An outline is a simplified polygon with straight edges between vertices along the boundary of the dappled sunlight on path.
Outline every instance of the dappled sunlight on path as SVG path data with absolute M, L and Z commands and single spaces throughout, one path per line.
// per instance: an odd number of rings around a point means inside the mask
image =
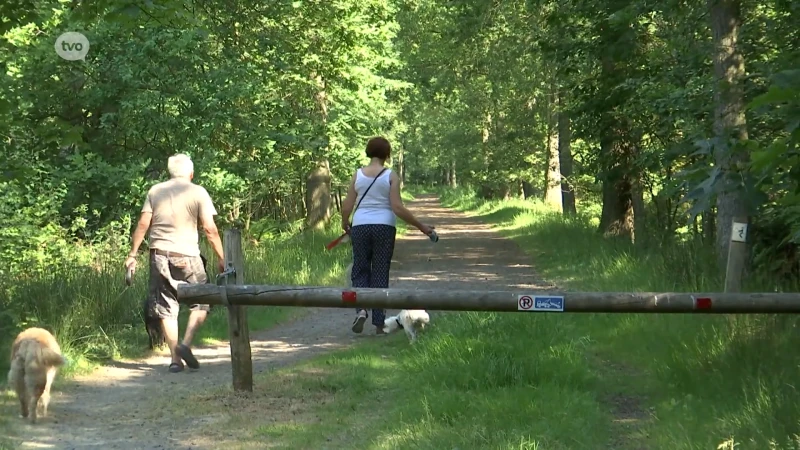
M 180 406 L 195 393 L 231 384 L 230 352 L 227 343 L 197 347 L 195 353 L 202 366 L 199 370 L 173 374 L 167 372 L 168 355 L 161 354 L 134 361 L 114 361 L 91 374 L 61 383 L 54 389 L 49 418 L 32 427 L 19 419 L 16 438 L 21 448 L 98 449 L 207 449 L 216 448 L 209 436 L 202 436 L 204 422 L 220 420 L 214 417 L 195 417 Z M 440 239 L 436 244 L 414 229 L 398 239 L 393 261 L 391 287 L 418 289 L 506 290 L 548 288 L 535 274 L 529 260 L 514 242 L 500 237 L 479 220 L 441 207 L 436 197 L 427 195 L 408 203 L 408 207 L 424 222 L 435 226 Z M 355 335 L 350 330 L 354 311 L 348 308 L 306 308 L 300 317 L 263 332 L 250 332 L 254 372 L 258 373 L 289 365 L 322 353 L 344 348 L 366 339 L 380 339 L 368 325 L 363 334 Z M 16 412 L 16 402 L 3 408 L 10 414 Z M 266 404 L 263 414 L 271 414 Z

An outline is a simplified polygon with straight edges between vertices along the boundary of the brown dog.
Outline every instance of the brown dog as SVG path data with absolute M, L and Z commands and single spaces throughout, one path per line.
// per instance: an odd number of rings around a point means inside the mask
M 16 338 L 12 345 L 11 356 L 11 367 L 8 374 L 8 382 L 16 392 L 20 402 L 21 410 L 21 417 L 30 419 L 31 423 L 36 423 L 38 417 L 46 417 L 50 396 L 50 389 L 58 368 L 66 364 L 66 359 L 62 356 L 59 344 L 51 333 L 44 329 L 32 327 L 22 331 Z

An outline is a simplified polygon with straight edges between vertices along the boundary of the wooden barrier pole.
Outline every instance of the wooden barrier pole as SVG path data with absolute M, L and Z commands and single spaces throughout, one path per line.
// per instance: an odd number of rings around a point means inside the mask
M 732 220 L 732 227 L 729 245 L 724 292 L 741 292 L 742 280 L 746 263 L 747 253 L 747 234 L 748 222 L 747 217 L 737 216 Z
M 231 304 L 228 308 L 228 319 L 231 359 L 233 387 L 234 391 L 253 391 L 253 378 L 252 359 L 248 324 L 246 314 L 246 306 L 238 304 Z M 226 229 L 224 233 L 223 243 L 226 264 L 229 268 L 232 263 L 236 276 L 228 275 L 228 290 L 235 286 L 240 286 L 244 284 L 244 259 L 241 232 L 237 229 Z M 215 289 L 219 295 L 219 286 L 209 285 Z
M 348 308 L 426 309 L 435 310 L 472 311 L 618 313 L 693 313 L 716 314 L 792 313 L 800 313 L 800 293 L 697 293 L 663 292 L 547 292 L 542 290 L 516 291 L 488 291 L 355 288 L 351 289 L 317 286 L 279 286 L 245 285 L 230 287 L 227 292 L 228 301 L 233 304 L 253 305 Z M 220 304 L 220 293 L 209 285 L 187 285 L 178 287 L 178 300 L 182 303 L 197 303 Z

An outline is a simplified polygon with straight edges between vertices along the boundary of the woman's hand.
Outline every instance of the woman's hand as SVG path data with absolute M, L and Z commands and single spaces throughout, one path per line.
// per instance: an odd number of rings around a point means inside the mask
M 418 229 L 424 234 L 428 236 L 432 234 L 435 227 L 424 224 L 420 224 L 422 225 Z
M 351 224 L 347 220 L 343 220 L 342 223 L 342 227 L 343 231 L 347 234 L 349 234 L 351 228 Z

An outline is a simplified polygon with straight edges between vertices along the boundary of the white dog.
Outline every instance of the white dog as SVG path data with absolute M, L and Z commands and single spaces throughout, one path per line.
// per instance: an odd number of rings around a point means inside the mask
M 422 329 L 430 322 L 429 314 L 424 310 L 407 310 L 403 309 L 395 316 L 388 317 L 384 321 L 384 332 L 388 334 L 402 328 L 412 343 L 416 340 L 416 334 L 417 328 Z

